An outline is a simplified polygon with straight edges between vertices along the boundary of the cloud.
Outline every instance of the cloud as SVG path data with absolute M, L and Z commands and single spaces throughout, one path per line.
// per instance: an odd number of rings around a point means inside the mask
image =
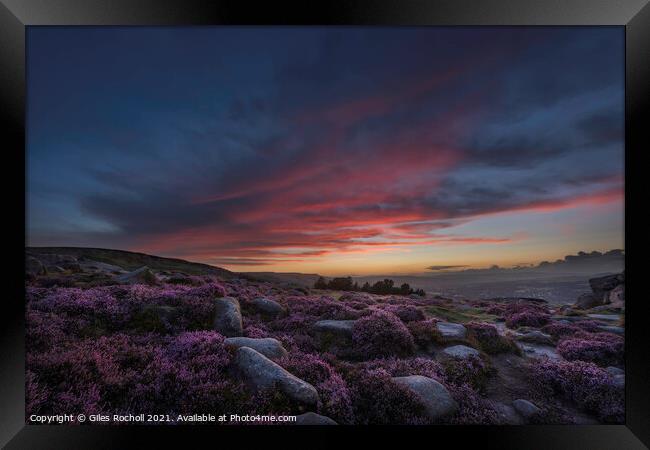
M 39 108 L 32 108 L 30 162 L 29 193 L 34 208 L 44 207 L 43 192 L 60 192 L 79 215 L 76 230 L 47 231 L 47 222 L 32 223 L 30 240 L 51 244 L 99 242 L 103 245 L 195 259 L 216 264 L 249 266 L 315 260 L 331 255 L 372 253 L 429 246 L 472 245 L 506 245 L 520 239 L 515 233 L 468 235 L 453 232 L 455 227 L 486 215 L 522 211 L 546 211 L 622 200 L 622 77 L 616 70 L 615 36 L 604 29 L 574 30 L 409 29 L 398 32 L 347 29 L 333 30 L 258 32 L 233 30 L 232 48 L 213 49 L 203 35 L 198 49 L 181 48 L 163 34 L 168 46 L 164 55 L 148 52 L 144 37 L 135 45 L 148 61 L 129 77 L 122 72 L 135 57 L 126 45 L 117 52 L 115 36 L 99 46 L 95 57 L 85 49 L 72 49 L 92 74 L 91 80 L 78 80 L 69 67 L 70 79 L 57 76 L 57 89 L 47 98 L 49 79 L 31 81 L 47 97 Z M 121 78 L 113 82 L 100 68 L 107 70 L 101 51 L 110 53 Z M 176 58 L 185 64 L 180 72 L 157 71 Z M 52 112 L 66 92 L 70 93 L 61 116 Z M 80 117 L 89 105 L 105 105 L 90 118 Z M 105 221 L 107 232 L 97 233 L 88 224 Z M 63 70 L 58 59 L 50 61 L 57 73 Z M 54 152 L 46 142 L 61 142 Z M 90 89 L 95 83 L 107 86 L 104 90 Z M 220 61 L 207 59 L 218 52 Z M 54 174 L 66 173 L 65 182 Z M 81 82 L 89 89 L 76 89 Z
M 468 266 L 465 265 L 433 265 L 435 266 L 431 266 L 427 267 L 427 270 L 436 271 L 442 271 L 450 269 L 464 268 Z

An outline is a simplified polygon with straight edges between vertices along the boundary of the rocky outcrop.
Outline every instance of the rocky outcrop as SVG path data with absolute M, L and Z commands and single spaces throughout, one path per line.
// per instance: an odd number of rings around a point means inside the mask
M 427 415 L 430 419 L 435 420 L 455 413 L 458 409 L 458 405 L 449 392 L 444 386 L 435 380 L 427 377 L 416 375 L 401 377 L 395 377 L 391 379 L 399 385 L 404 387 L 414 394 L 425 409 Z
M 233 337 L 242 336 L 243 330 L 241 311 L 239 301 L 231 297 L 223 297 L 215 300 L 215 317 L 213 326 L 214 330 L 227 337 Z
M 580 295 L 577 300 L 575 306 L 581 309 L 588 309 L 605 305 L 611 305 L 612 307 L 624 309 L 625 304 L 624 285 L 625 280 L 624 273 L 613 275 L 609 275 L 590 279 L 589 282 L 592 292 Z
M 296 421 L 290 424 L 297 425 L 338 425 L 336 421 L 326 416 L 320 415 L 312 412 L 308 412 L 296 416 Z
M 442 337 L 446 340 L 460 340 L 465 339 L 467 332 L 466 327 L 460 324 L 455 323 L 443 322 L 437 322 L 436 326 Z
M 127 284 L 138 284 L 157 285 L 159 281 L 156 276 L 147 266 L 144 266 L 131 272 L 129 272 L 116 276 L 115 279 L 118 283 Z
M 233 363 L 233 367 L 244 379 L 247 384 L 255 391 L 276 389 L 281 392 L 289 399 L 302 406 L 313 407 L 317 405 L 319 398 L 316 389 L 310 384 L 296 377 L 268 358 L 250 347 L 241 347 L 236 351 Z
M 273 359 L 280 359 L 288 354 L 286 350 L 278 340 L 273 338 L 260 338 L 236 337 L 226 338 L 224 344 L 228 347 L 236 348 L 245 347 L 252 348 L 268 358 Z
M 511 402 L 514 408 L 523 418 L 529 419 L 537 415 L 541 412 L 541 409 L 528 400 L 522 399 L 518 399 Z
M 285 312 L 284 308 L 278 303 L 270 299 L 263 297 L 258 297 L 251 301 L 250 305 L 253 309 L 262 314 L 271 317 L 277 317 L 281 315 Z
M 459 359 L 465 359 L 473 357 L 479 357 L 480 353 L 479 351 L 470 347 L 463 345 L 457 345 L 445 348 L 442 353 L 448 356 Z

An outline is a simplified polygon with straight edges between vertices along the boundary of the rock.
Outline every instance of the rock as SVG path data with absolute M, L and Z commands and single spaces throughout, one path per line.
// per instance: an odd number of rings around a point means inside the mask
M 434 420 L 440 418 L 453 414 L 458 410 L 458 405 L 444 386 L 438 382 L 430 378 L 417 375 L 402 377 L 397 377 L 391 378 L 394 382 L 406 388 L 415 395 L 424 407 L 429 418 Z
M 625 374 L 625 371 L 619 368 L 612 366 L 610 366 L 606 368 L 606 371 L 615 376 Z
M 605 303 L 610 305 L 611 307 L 618 308 L 625 308 L 625 288 L 624 284 L 622 284 L 617 286 L 606 294 Z
M 518 399 L 514 401 L 513 400 L 512 404 L 516 411 L 524 418 L 528 419 L 540 413 L 541 409 L 529 401 L 522 399 Z
M 270 359 L 280 359 L 288 354 L 286 350 L 278 340 L 273 338 L 260 338 L 236 337 L 225 338 L 224 345 L 235 348 L 246 347 L 252 348 Z
M 249 386 L 257 391 L 261 390 L 276 389 L 283 393 L 290 399 L 303 406 L 314 407 L 317 405 L 319 398 L 316 389 L 310 384 L 296 377 L 274 362 L 255 350 L 249 347 L 241 347 L 236 351 L 233 363 L 234 367 L 243 377 Z
M 599 330 L 616 334 L 623 335 L 625 334 L 625 330 L 623 327 L 617 326 L 598 326 Z
M 621 388 L 621 389 L 625 387 L 625 374 L 618 374 L 613 376 L 614 380 L 614 385 L 619 388 Z
M 291 423 L 293 425 L 338 425 L 336 421 L 326 416 L 320 415 L 312 412 L 308 412 L 296 416 L 296 421 Z
M 278 303 L 274 301 L 267 298 L 262 297 L 258 297 L 251 301 L 250 303 L 252 307 L 261 313 L 273 317 L 277 317 L 284 313 L 284 308 Z
M 231 337 L 242 336 L 243 332 L 242 319 L 239 301 L 231 297 L 223 297 L 215 300 L 215 316 L 213 328 L 226 337 Z
M 618 321 L 620 320 L 620 316 L 615 314 L 587 314 L 587 317 L 598 320 L 607 321 Z
M 575 306 L 576 308 L 585 309 L 589 309 L 594 307 L 599 306 L 604 304 L 604 297 L 599 298 L 592 293 L 586 293 L 581 295 L 580 295 L 576 301 Z
M 158 284 L 158 280 L 156 276 L 147 266 L 144 266 L 131 272 L 129 272 L 115 276 L 115 280 L 120 283 L 129 284 L 141 284 L 154 285 Z
M 455 346 L 444 348 L 443 353 L 451 357 L 462 359 L 466 359 L 472 357 L 479 357 L 480 352 L 470 347 L 463 345 L 455 345 Z
M 561 356 L 556 351 L 555 347 L 542 345 L 531 343 L 518 343 L 517 344 L 524 353 L 526 357 L 535 359 L 548 358 L 555 360 L 562 360 Z
M 45 267 L 41 261 L 36 258 L 32 256 L 27 256 L 25 261 L 26 265 L 26 271 L 29 275 L 34 276 L 45 275 L 46 271 Z
M 352 332 L 355 321 L 353 320 L 323 320 L 315 323 L 313 327 L 318 347 L 327 348 L 334 346 L 342 346 L 346 347 L 352 344 Z
M 540 344 L 553 345 L 553 340 L 551 335 L 542 332 L 538 330 L 533 330 L 535 331 L 530 331 L 524 334 L 517 336 L 516 339 L 520 341 Z
M 449 340 L 461 340 L 465 338 L 467 331 L 465 326 L 456 323 L 442 322 L 437 322 L 436 326 L 438 330 L 441 334 L 444 339 Z
M 594 294 L 598 297 L 604 297 L 604 295 L 618 286 L 624 283 L 624 274 L 617 274 L 615 275 L 609 275 L 601 277 L 589 279 L 589 283 L 591 288 Z

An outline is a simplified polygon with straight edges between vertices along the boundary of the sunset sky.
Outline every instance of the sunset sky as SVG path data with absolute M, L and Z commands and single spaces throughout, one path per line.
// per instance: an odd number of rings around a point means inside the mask
M 71 28 L 29 27 L 28 36 L 27 244 L 37 246 L 86 246 L 132 250 L 208 263 L 238 271 L 284 271 L 344 275 L 423 273 L 432 265 L 503 266 L 553 260 L 575 252 L 623 248 L 624 29 L 607 27 L 490 28 Z

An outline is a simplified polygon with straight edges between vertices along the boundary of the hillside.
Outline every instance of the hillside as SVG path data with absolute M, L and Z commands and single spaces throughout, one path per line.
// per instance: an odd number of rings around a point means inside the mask
M 183 272 L 189 275 L 215 275 L 225 278 L 234 278 L 236 274 L 225 269 L 200 263 L 186 261 L 181 259 L 160 257 L 141 253 L 119 250 L 76 247 L 26 247 L 27 255 L 49 254 L 70 255 L 81 259 L 85 259 L 118 266 L 128 271 L 133 270 L 146 266 L 155 271 Z

